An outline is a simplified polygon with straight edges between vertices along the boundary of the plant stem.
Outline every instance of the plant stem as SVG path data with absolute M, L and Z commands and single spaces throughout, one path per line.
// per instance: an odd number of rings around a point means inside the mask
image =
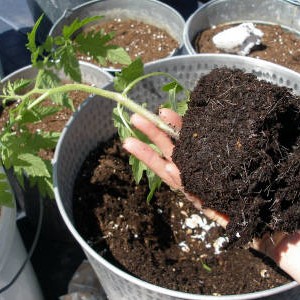
M 157 115 L 146 109 L 142 106 L 129 98 L 125 95 L 119 93 L 106 90 L 90 86 L 83 84 L 75 83 L 73 84 L 67 84 L 53 88 L 49 89 L 35 89 L 29 92 L 32 93 L 42 94 L 37 99 L 28 106 L 28 110 L 32 109 L 35 106 L 41 102 L 46 98 L 51 95 L 57 93 L 64 93 L 76 90 L 86 92 L 92 94 L 101 96 L 115 101 L 127 108 L 131 111 L 139 114 L 147 119 L 153 123 L 159 128 L 165 132 L 170 136 L 178 140 L 179 134 L 174 129 L 162 121 Z M 24 95 L 23 98 L 27 96 L 28 95 Z

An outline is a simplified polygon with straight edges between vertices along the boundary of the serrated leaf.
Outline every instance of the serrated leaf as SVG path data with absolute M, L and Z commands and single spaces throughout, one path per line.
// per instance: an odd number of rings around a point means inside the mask
M 123 65 L 127 65 L 131 63 L 131 60 L 127 52 L 121 47 L 107 44 L 113 37 L 112 33 L 105 34 L 101 31 L 96 32 L 90 32 L 83 34 L 82 33 L 76 36 L 75 40 L 76 44 L 76 48 L 78 51 L 87 55 L 98 61 L 102 65 L 107 65 L 107 61 L 114 63 L 118 63 Z
M 22 171 L 29 176 L 36 177 L 51 177 L 51 176 L 46 167 L 46 165 L 44 161 L 39 157 L 30 153 L 25 153 L 27 154 L 21 154 L 17 156 L 19 160 L 15 162 L 14 169 L 22 169 Z
M 125 50 L 124 48 L 115 46 L 109 46 L 107 50 L 107 58 L 110 62 L 114 63 L 118 63 L 124 65 L 128 65 L 131 63 L 131 59 L 129 55 Z
M 65 74 L 69 76 L 73 80 L 77 82 L 81 82 L 81 74 L 79 66 L 79 62 L 77 59 L 75 50 L 72 45 L 68 44 L 61 48 L 57 53 L 60 59 L 59 62 L 59 66 L 63 68 Z
M 54 149 L 56 146 L 61 133 L 59 132 L 39 132 L 41 133 L 36 133 L 34 134 L 32 139 L 32 143 L 34 143 L 36 148 L 43 149 Z
M 38 19 L 34 25 L 32 29 L 29 33 L 27 33 L 28 42 L 27 42 L 26 46 L 31 52 L 35 51 L 37 47 L 36 42 L 36 33 L 39 26 L 44 16 L 42 14 Z
M 70 25 L 65 25 L 63 28 L 62 33 L 64 38 L 66 39 L 70 39 L 74 33 L 89 23 L 99 20 L 104 17 L 102 16 L 93 16 L 91 17 L 86 17 L 85 19 L 81 20 L 80 21 L 77 17 Z
M 117 72 L 114 79 L 114 87 L 116 91 L 121 92 L 127 87 L 129 83 L 136 79 L 144 74 L 144 67 L 141 59 L 139 57 L 135 60 L 129 65 L 121 70 L 121 72 Z
M 95 60 L 98 56 L 105 57 L 106 57 L 107 53 L 107 48 L 106 43 L 110 41 L 113 37 L 113 35 L 111 34 L 105 34 L 101 31 L 95 32 L 90 31 L 92 32 L 78 34 L 75 39 L 77 50 L 88 55 L 93 57 Z
M 43 45 L 44 50 L 48 52 L 50 52 L 52 49 L 54 45 L 54 39 L 53 37 L 48 35 Z
M 21 118 L 19 122 L 20 125 L 30 123 L 34 123 L 40 121 L 42 121 L 44 117 L 50 116 L 56 113 L 62 109 L 62 107 L 54 106 L 46 106 L 38 105 L 40 106 L 36 106 L 30 110 L 27 110 L 22 113 Z
M 6 95 L 13 96 L 20 93 L 26 88 L 33 82 L 33 80 L 20 78 L 22 79 L 18 79 L 13 82 L 8 81 L 6 85 L 4 85 L 3 90 L 3 94 Z

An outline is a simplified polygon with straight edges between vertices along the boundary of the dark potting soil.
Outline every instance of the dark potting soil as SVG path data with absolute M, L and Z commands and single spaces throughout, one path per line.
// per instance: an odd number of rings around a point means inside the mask
M 89 31 L 93 30 L 96 31 L 102 30 L 107 33 L 113 32 L 115 35 L 113 39 L 109 43 L 109 44 L 123 47 L 127 52 L 132 60 L 134 60 L 140 56 L 144 64 L 145 63 L 167 57 L 173 54 L 179 46 L 179 44 L 166 30 L 140 21 L 123 19 L 115 19 L 113 20 L 107 21 L 88 27 L 85 31 Z M 84 56 L 79 54 L 78 57 L 83 60 L 99 64 L 99 63 L 90 57 Z M 114 68 L 121 68 L 121 64 L 110 64 L 109 67 Z
M 267 258 L 249 249 L 235 248 L 221 250 L 221 245 L 225 241 L 224 230 L 215 223 L 208 220 L 181 195 L 171 190 L 164 184 L 156 193 L 150 204 L 145 203 L 148 192 L 148 185 L 144 180 L 140 185 L 135 184 L 128 161 L 128 156 L 117 139 L 111 139 L 106 144 L 102 144 L 87 157 L 78 176 L 74 186 L 74 195 L 73 210 L 76 227 L 85 240 L 101 255 L 113 264 L 134 276 L 156 285 L 174 290 L 198 294 L 214 295 L 239 294 L 269 289 L 289 282 L 290 278 L 283 273 Z
M 256 28 L 260 29 L 264 34 L 262 40 L 262 44 L 253 48 L 248 56 L 263 59 L 289 68 L 300 73 L 300 39 L 298 35 L 291 31 L 284 29 L 278 25 L 271 25 L 255 24 Z M 196 51 L 200 53 L 222 53 L 219 49 L 218 50 L 211 39 L 218 33 L 234 25 L 217 25 L 217 26 L 207 29 L 202 32 L 196 37 L 195 46 Z
M 183 126 L 180 132 L 180 138 L 176 143 L 173 159 L 180 170 L 182 181 L 186 191 L 199 196 L 207 206 L 228 215 L 230 219 L 226 232 L 231 242 L 237 245 L 243 245 L 251 241 L 253 237 L 259 237 L 266 232 L 283 231 L 290 233 L 300 229 L 300 100 L 287 88 L 274 85 L 265 81 L 260 81 L 252 74 L 246 74 L 239 70 L 231 70 L 224 68 L 214 70 L 209 74 L 201 78 L 191 95 L 188 110 L 183 119 Z

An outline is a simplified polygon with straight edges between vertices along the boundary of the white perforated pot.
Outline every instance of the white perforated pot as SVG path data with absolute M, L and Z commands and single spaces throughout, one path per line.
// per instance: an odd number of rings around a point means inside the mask
M 276 24 L 298 34 L 300 33 L 300 6 L 294 3 L 298 1 L 273 0 L 212 0 L 202 6 L 189 17 L 185 25 L 184 32 L 184 42 L 185 50 L 190 54 L 195 54 L 197 53 L 194 47 L 194 42 L 197 35 L 204 30 L 220 24 L 232 24 L 247 22 L 266 24 Z
M 26 259 L 27 257 L 27 253 L 16 225 L 16 207 L 11 208 L 2 206 L 0 209 L 0 280 L 0 289 L 7 285 L 17 273 Z M 18 278 L 7 290 L 0 294 L 0 300 L 16 299 L 29 300 L 35 299 L 39 300 L 43 299 L 42 293 L 35 274 L 29 261 Z M 1 165 L 0 169 L 0 173 L 3 174 L 4 170 Z
M 114 300 L 144 300 L 148 299 L 157 300 L 193 299 L 202 300 L 216 299 L 214 296 L 200 295 L 178 292 L 153 285 L 136 278 L 122 271 L 104 259 L 90 247 L 86 241 L 79 234 L 74 225 L 72 197 L 75 178 L 84 160 L 90 151 L 96 147 L 99 142 L 105 141 L 116 132 L 111 119 L 112 108 L 116 105 L 112 101 L 98 97 L 93 97 L 86 102 L 76 114 L 70 120 L 63 132 L 57 146 L 53 162 L 54 174 L 54 188 L 56 200 L 61 214 L 70 231 L 84 250 L 100 281 L 109 299 Z M 165 59 L 146 65 L 145 69 L 146 73 L 154 71 L 162 71 L 169 72 L 188 88 L 193 89 L 200 76 L 209 73 L 213 68 L 220 67 L 239 68 L 247 72 L 254 73 L 258 78 L 267 80 L 280 85 L 288 86 L 294 89 L 296 93 L 300 94 L 300 74 L 268 62 L 245 57 L 229 55 L 186 55 Z M 166 77 L 151 77 L 136 86 L 130 95 L 131 98 L 139 102 L 147 101 L 149 110 L 155 110 L 159 104 L 165 100 L 165 95 L 161 90 L 162 84 L 167 82 Z M 241 300 L 246 299 L 299 299 L 300 289 L 295 281 L 273 289 L 241 295 L 219 296 L 218 299 L 237 299 Z M 108 85 L 106 89 L 113 89 L 112 85 Z
M 17 199 L 16 199 L 21 208 L 25 211 L 28 220 L 33 227 L 36 228 L 38 221 L 40 204 L 43 203 L 44 209 L 42 228 L 41 234 L 48 238 L 64 241 L 73 241 L 73 238 L 67 229 L 60 215 L 55 202 L 54 199 L 43 198 L 42 200 L 37 188 L 31 187 L 25 177 L 25 189 L 21 188 L 17 180 L 14 175 L 12 170 L 8 170 L 7 174 Z M 113 78 L 111 74 L 92 64 L 84 62 L 80 62 L 80 66 L 82 78 L 82 82 L 96 86 L 101 87 L 112 81 Z M 0 86 L 9 81 L 13 82 L 15 80 L 22 78 L 31 79 L 35 77 L 37 73 L 37 69 L 31 66 L 27 66 L 14 72 L 3 79 Z M 62 80 L 66 78 L 66 76 L 59 72 L 59 75 Z
M 56 36 L 61 34 L 63 26 L 71 24 L 76 18 L 81 19 L 90 16 L 101 16 L 105 17 L 99 22 L 104 22 L 118 18 L 125 20 L 130 19 L 143 22 L 157 27 L 166 31 L 178 42 L 179 46 L 170 56 L 178 54 L 181 52 L 183 45 L 183 31 L 185 22 L 183 18 L 174 8 L 159 1 L 153 0 L 138 0 L 140 1 L 132 0 L 103 0 L 101 1 L 91 1 L 65 11 L 63 15 L 55 22 L 50 31 L 49 35 Z M 114 72 L 118 70 L 113 68 L 107 68 L 108 71 Z

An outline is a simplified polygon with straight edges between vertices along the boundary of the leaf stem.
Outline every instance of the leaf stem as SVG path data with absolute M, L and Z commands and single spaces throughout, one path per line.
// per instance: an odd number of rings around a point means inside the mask
M 111 91 L 102 89 L 99 88 L 78 83 L 73 83 L 71 84 L 67 84 L 49 89 L 33 89 L 27 94 L 22 96 L 23 98 L 28 96 L 29 93 L 32 94 L 40 94 L 42 95 L 29 105 L 27 109 L 29 110 L 41 102 L 46 98 L 56 93 L 64 93 L 76 90 L 86 92 L 92 94 L 101 96 L 115 101 L 120 104 L 124 106 L 131 111 L 139 114 L 147 119 L 153 123 L 159 128 L 165 132 L 170 136 L 178 140 L 179 134 L 174 129 L 162 121 L 157 115 L 153 113 L 134 101 L 127 97 L 126 95 Z
M 177 79 L 170 74 L 165 72 L 153 72 L 151 73 L 145 74 L 137 78 L 128 84 L 126 88 L 124 89 L 123 94 L 128 94 L 129 91 L 139 82 L 147 78 L 155 76 L 165 76 L 171 78 L 173 81 L 178 82 Z

